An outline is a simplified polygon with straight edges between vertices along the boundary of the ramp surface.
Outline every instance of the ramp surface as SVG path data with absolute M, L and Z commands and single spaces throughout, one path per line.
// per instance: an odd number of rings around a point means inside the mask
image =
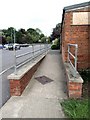
M 66 82 L 65 73 L 62 61 L 61 56 L 59 51 L 50 51 L 40 65 L 37 71 L 36 72 L 33 76 L 29 84 L 23 93 L 22 96 L 18 97 L 11 97 L 8 101 L 2 108 L 0 111 L 0 115 L 1 114 L 3 118 L 65 118 L 65 116 L 62 110 L 60 103 L 63 99 L 67 99 L 66 88 Z M 41 76 L 45 76 L 52 80 L 54 80 L 48 84 L 44 84 L 44 85 L 39 82 L 34 78 L 39 77 Z

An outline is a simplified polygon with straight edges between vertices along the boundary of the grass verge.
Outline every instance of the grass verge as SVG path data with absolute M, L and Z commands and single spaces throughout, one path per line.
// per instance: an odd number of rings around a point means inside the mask
M 64 100 L 61 104 L 63 108 L 65 115 L 70 118 L 89 118 L 89 117 L 88 114 L 89 116 L 88 111 L 89 113 L 88 109 L 89 111 L 88 106 L 88 99 L 74 100 L 76 99 L 67 99 L 69 100 Z
M 72 99 L 64 100 L 61 104 L 65 114 L 68 118 L 75 119 L 76 120 L 77 117 L 78 120 L 82 118 L 82 119 L 89 120 L 90 120 L 90 107 L 89 109 L 90 103 L 90 92 L 89 88 L 90 82 L 90 69 L 88 69 L 86 70 L 79 71 L 80 74 L 83 79 L 84 80 L 82 94 L 83 92 L 82 97 L 82 99 Z

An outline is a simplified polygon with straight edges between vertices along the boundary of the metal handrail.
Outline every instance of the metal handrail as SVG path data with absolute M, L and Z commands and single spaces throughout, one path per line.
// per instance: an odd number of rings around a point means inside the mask
M 73 67 L 74 73 L 73 71 L 73 76 L 76 77 L 77 73 L 77 58 L 78 46 L 77 44 L 68 44 L 68 61 L 71 65 Z M 75 55 L 72 54 L 70 50 L 70 46 L 76 47 L 75 48 Z M 74 66 L 71 60 L 70 59 L 70 54 L 74 59 Z
M 16 68 L 18 68 L 24 65 L 29 62 L 33 59 L 33 56 L 31 56 L 31 57 L 22 62 L 18 64 L 17 64 Z M 39 52 L 41 53 L 37 55 L 38 54 L 34 55 L 34 58 L 38 57 L 40 55 L 44 52 L 45 52 L 44 50 L 43 52 Z M 37 51 L 36 50 L 36 52 L 37 52 Z M 32 51 L 32 53 L 33 53 L 33 52 Z
M 29 52 L 16 56 L 16 58 L 19 58 L 32 53 L 33 52 Z
M 34 50 L 36 51 L 29 52 L 19 55 L 16 56 L 16 58 L 19 58 L 29 54 L 32 54 L 33 52 L 37 52 L 46 48 L 41 48 L 43 49 Z
M 40 53 L 36 54 L 33 56 L 33 53 L 31 57 L 26 60 L 22 62 L 20 63 L 22 64 L 17 64 L 17 66 L 15 61 L 15 65 L 13 65 L 10 67 L 9 67 L 1 72 L 0 71 L 0 76 L 9 70 L 13 68 L 15 69 L 16 69 L 24 65 L 33 59 L 37 57 L 45 52 L 46 52 L 46 48 L 47 50 L 50 49 L 50 47 L 48 47 L 48 49 L 46 47 L 42 46 L 44 47 L 37 50 L 41 52 Z M 16 56 L 15 60 L 19 58 L 32 53 L 36 51 L 31 51 L 33 52 L 29 52 L 19 55 Z M 34 45 L 33 44 L 33 46 L 34 46 Z M 42 50 L 43 51 L 41 51 L 41 50 Z M 17 68 L 15 68 L 15 67 L 16 67 Z M 16 71 L 15 72 L 16 74 Z
M 18 68 L 24 65 L 29 62 L 33 59 L 34 61 L 34 57 L 35 58 L 42 54 L 48 50 L 47 47 L 45 47 L 41 48 L 41 44 L 40 47 L 40 49 L 36 50 L 34 50 L 34 45 L 32 45 L 32 52 L 29 52 L 16 56 L 16 62 L 18 57 L 19 58 L 25 56 L 29 54 L 32 54 L 32 56 L 31 56 L 18 64 L 17 65 L 15 61 L 15 65 L 14 69 L 15 67 L 15 72 L 13 73 L 17 74 L 17 70 L 16 72 L 17 68 Z M 40 51 L 40 53 L 40 54 L 36 52 Z M 42 49 L 43 51 L 41 52 Z M 38 54 L 35 54 L 36 53 Z
M 14 65 L 12 65 L 12 66 L 6 69 L 1 72 L 0 71 L 0 75 L 4 74 L 6 72 L 10 69 L 14 68 Z

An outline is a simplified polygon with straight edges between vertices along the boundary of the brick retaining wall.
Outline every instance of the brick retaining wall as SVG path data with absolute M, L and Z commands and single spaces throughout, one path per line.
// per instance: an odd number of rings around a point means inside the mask
M 71 72 L 69 63 L 64 63 L 66 74 L 67 88 L 67 93 L 69 98 L 81 98 L 82 94 L 82 88 L 83 80 L 79 74 L 80 73 L 77 73 L 77 77 L 76 78 L 72 76 L 71 77 Z
M 28 70 L 30 71 L 28 71 L 19 79 L 14 79 L 10 77 L 10 92 L 11 96 L 20 96 L 28 84 L 33 75 L 37 69 L 41 62 L 45 56 L 31 68 Z

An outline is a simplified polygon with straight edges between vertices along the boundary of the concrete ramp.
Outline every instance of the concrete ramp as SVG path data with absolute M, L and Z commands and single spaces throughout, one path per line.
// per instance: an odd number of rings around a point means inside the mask
M 33 76 L 28 85 L 21 96 L 12 96 L 8 101 L 2 108 L 0 112 L 0 114 L 2 110 L 2 114 L 1 114 L 3 118 L 65 118 L 65 116 L 62 110 L 60 103 L 63 99 L 67 99 L 66 83 L 65 72 L 61 56 L 59 51 L 50 51 L 43 60 L 39 67 Z M 45 76 L 53 80 L 54 81 L 47 84 L 44 85 L 37 81 L 35 78 L 41 76 Z

